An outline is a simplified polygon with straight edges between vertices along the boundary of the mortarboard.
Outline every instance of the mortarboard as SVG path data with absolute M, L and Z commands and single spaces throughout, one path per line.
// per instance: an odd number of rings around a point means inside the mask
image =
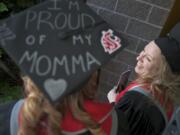
M 162 37 L 155 39 L 155 42 L 160 49 L 162 53 L 165 57 L 172 71 L 172 72 L 176 73 L 180 72 L 180 61 L 179 63 L 180 57 L 180 23 L 177 23 L 170 31 L 167 36 L 163 37 Z
M 46 1 L 7 19 L 0 22 L 0 44 L 12 58 L 24 73 L 30 77 L 40 90 L 48 97 L 50 101 L 55 102 L 70 93 L 77 90 L 81 87 L 94 71 L 111 59 L 118 52 L 124 48 L 124 46 L 117 32 L 113 30 L 110 26 L 86 5 L 82 1 L 74 0 L 55 0 L 51 1 Z

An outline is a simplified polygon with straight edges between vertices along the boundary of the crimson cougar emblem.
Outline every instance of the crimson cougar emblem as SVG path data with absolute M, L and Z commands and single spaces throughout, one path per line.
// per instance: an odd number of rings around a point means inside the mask
M 106 53 L 107 52 L 110 54 L 114 52 L 120 48 L 121 46 L 121 39 L 118 37 L 114 35 L 113 36 L 113 32 L 110 28 L 108 31 L 102 31 L 101 43 Z

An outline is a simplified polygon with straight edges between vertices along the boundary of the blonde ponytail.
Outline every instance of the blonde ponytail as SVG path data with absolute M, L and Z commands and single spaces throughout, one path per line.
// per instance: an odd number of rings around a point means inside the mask
M 21 115 L 20 119 L 21 119 L 20 127 L 18 133 L 18 135 L 38 135 L 38 128 L 41 128 L 42 125 L 41 122 L 44 116 L 48 117 L 47 118 L 46 124 L 47 124 L 45 128 L 47 130 L 48 134 L 49 135 L 60 135 L 61 133 L 60 123 L 62 118 L 61 113 L 55 110 L 53 106 L 49 103 L 43 95 L 28 77 L 24 77 L 23 80 L 25 81 L 26 87 L 26 91 L 29 91 L 29 94 L 25 100 L 25 101 L 21 110 Z
M 25 86 L 25 91 L 29 94 L 26 99 L 21 110 L 21 122 L 20 127 L 18 133 L 18 135 L 38 135 L 40 130 L 39 127 L 45 129 L 46 133 L 49 135 L 60 135 L 62 134 L 61 129 L 61 123 L 62 119 L 66 113 L 66 111 L 70 109 L 74 117 L 85 125 L 88 130 L 94 135 L 105 135 L 105 133 L 101 128 L 98 122 L 94 121 L 86 111 L 84 108 L 84 99 L 94 100 L 93 99 L 97 92 L 97 75 L 95 72 L 87 84 L 79 91 L 68 96 L 61 100 L 61 102 L 55 106 L 51 105 L 49 102 L 35 85 L 30 79 L 31 78 L 25 77 L 23 78 Z M 44 124 L 43 120 L 45 120 Z

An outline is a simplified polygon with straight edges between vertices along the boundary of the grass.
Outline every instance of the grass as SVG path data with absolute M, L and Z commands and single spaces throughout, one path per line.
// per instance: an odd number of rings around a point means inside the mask
M 21 86 L 14 86 L 14 85 L 12 86 L 9 84 L 5 82 L 0 82 L 0 104 L 8 102 L 14 100 L 20 99 L 22 96 L 22 92 L 21 88 L 22 90 Z

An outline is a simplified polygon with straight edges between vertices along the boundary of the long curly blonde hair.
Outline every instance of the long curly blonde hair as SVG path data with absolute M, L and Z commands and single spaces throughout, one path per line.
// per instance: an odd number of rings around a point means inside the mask
M 174 95 L 178 95 L 177 93 L 180 89 L 180 73 L 173 73 L 171 69 L 164 56 L 162 54 L 161 56 L 161 60 L 159 63 L 159 67 L 157 72 L 153 74 L 141 76 L 140 76 L 135 80 L 140 84 L 145 84 L 150 87 L 149 88 L 151 92 L 156 100 L 160 101 L 163 96 L 164 102 L 163 104 L 167 111 L 168 105 L 168 103 L 174 101 L 178 104 L 177 96 Z
M 99 124 L 92 119 L 89 114 L 85 111 L 84 106 L 84 100 L 87 99 L 94 100 L 94 98 L 97 92 L 97 73 L 94 73 L 88 83 L 79 91 L 72 94 L 68 96 L 63 99 L 59 103 L 55 105 L 51 105 L 47 99 L 35 85 L 29 77 L 23 77 L 24 82 L 25 86 L 25 91 L 29 93 L 21 109 L 21 122 L 20 127 L 18 133 L 18 135 L 36 135 L 40 134 L 39 131 L 38 127 L 42 127 L 43 125 L 42 121 L 45 117 L 46 119 L 46 124 L 45 128 L 48 135 L 61 135 L 62 133 L 61 125 L 62 119 L 66 113 L 69 108 L 70 108 L 73 116 L 78 120 L 82 122 L 91 133 L 91 134 L 96 135 L 105 135 L 105 132 L 100 128 Z

